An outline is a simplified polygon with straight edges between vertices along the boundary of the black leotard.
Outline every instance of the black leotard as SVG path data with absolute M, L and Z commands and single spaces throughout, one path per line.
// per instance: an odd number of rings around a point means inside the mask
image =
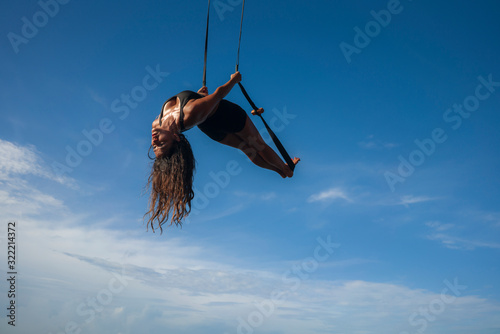
M 247 115 L 245 111 L 238 105 L 226 100 L 221 100 L 217 109 L 213 115 L 208 118 L 202 123 L 198 125 L 199 129 L 212 139 L 219 142 L 223 140 L 228 133 L 235 133 L 241 131 L 245 126 Z M 184 91 L 167 100 L 165 104 L 173 99 L 178 97 L 180 101 L 180 120 L 181 133 L 187 130 L 184 126 L 184 114 L 183 109 L 187 102 L 193 99 L 203 98 L 204 96 L 191 91 Z M 160 120 L 163 114 L 163 107 L 160 118 Z

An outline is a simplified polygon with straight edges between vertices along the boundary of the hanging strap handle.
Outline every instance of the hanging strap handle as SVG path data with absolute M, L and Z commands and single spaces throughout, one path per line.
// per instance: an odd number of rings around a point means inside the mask
M 206 81 L 207 63 L 208 46 L 209 28 L 209 24 L 210 4 L 210 0 L 208 0 L 207 20 L 206 31 L 205 47 L 204 60 L 203 80 L 203 87 L 207 86 L 206 85 Z

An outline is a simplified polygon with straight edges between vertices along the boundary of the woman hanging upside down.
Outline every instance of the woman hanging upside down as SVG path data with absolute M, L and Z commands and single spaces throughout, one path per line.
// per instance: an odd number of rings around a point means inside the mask
M 202 87 L 197 93 L 190 91 L 184 91 L 169 99 L 164 104 L 160 114 L 152 124 L 152 148 L 156 157 L 147 183 L 151 190 L 148 215 L 148 224 L 154 231 L 155 225 L 161 229 L 171 215 L 171 223 L 182 224 L 182 219 L 189 214 L 194 193 L 192 188 L 195 165 L 195 160 L 189 143 L 182 133 L 196 126 L 212 139 L 226 145 L 241 149 L 249 158 L 256 165 L 276 172 L 284 178 L 293 176 L 293 171 L 281 159 L 264 141 L 253 123 L 242 108 L 235 104 L 223 99 L 241 79 L 241 73 L 235 72 L 227 83 L 217 88 L 213 94 L 208 94 L 207 87 Z M 265 110 L 261 109 L 251 111 L 255 115 L 260 114 Z M 297 164 L 300 159 L 294 158 L 292 163 Z

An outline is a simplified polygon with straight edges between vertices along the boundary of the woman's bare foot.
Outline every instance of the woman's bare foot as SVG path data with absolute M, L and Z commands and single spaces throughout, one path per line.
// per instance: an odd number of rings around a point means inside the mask
M 280 173 L 280 174 L 283 178 L 288 177 L 292 177 L 294 173 L 293 172 L 289 167 L 288 164 L 284 164 L 286 165 L 284 173 Z M 292 162 L 295 164 L 293 165 L 297 165 L 300 160 L 300 158 L 294 157 L 292 160 Z

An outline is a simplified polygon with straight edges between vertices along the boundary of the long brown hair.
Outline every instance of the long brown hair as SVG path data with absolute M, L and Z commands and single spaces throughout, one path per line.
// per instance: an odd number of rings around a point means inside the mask
M 170 225 L 174 224 L 182 226 L 182 221 L 189 213 L 191 209 L 191 202 L 194 197 L 193 185 L 193 181 L 195 166 L 195 159 L 190 144 L 183 134 L 179 134 L 180 140 L 173 143 L 169 152 L 155 159 L 148 180 L 148 186 L 151 190 L 149 201 L 149 210 L 145 216 L 149 216 L 147 224 L 154 232 L 155 228 L 159 228 L 163 232 L 162 226 L 170 219 Z

